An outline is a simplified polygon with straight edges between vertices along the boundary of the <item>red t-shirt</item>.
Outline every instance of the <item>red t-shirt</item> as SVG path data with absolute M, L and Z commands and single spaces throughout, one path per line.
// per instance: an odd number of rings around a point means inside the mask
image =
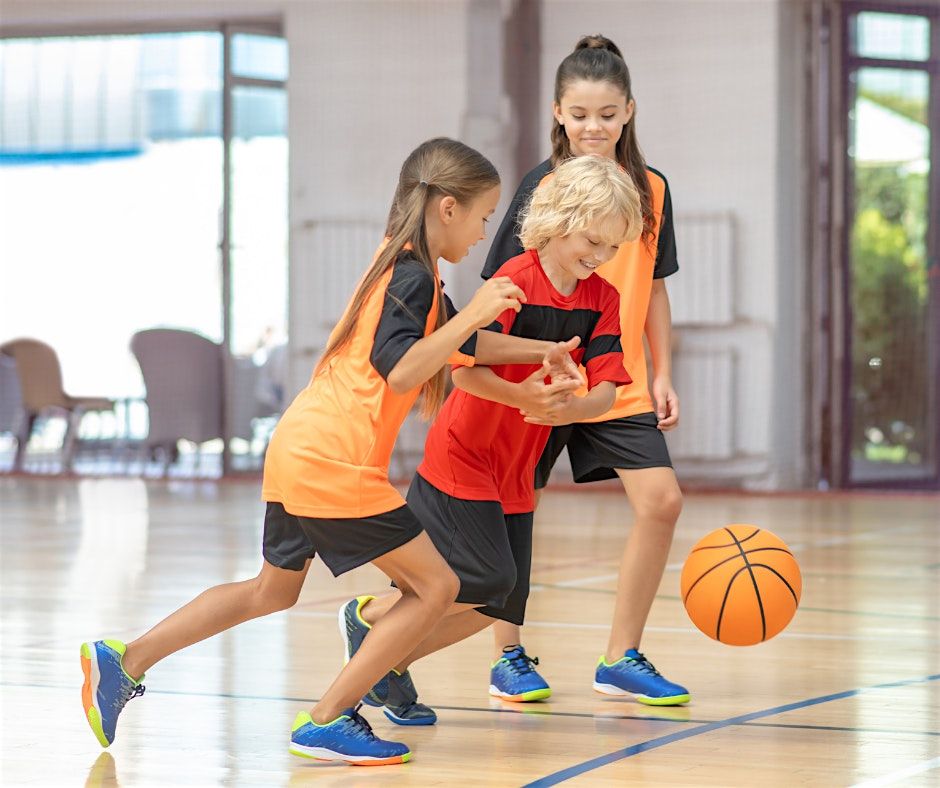
M 506 514 L 534 511 L 534 470 L 552 428 L 526 423 L 519 410 L 454 389 L 429 431 L 419 474 L 432 485 L 453 497 L 468 500 L 500 501 Z M 506 262 L 495 274 L 510 277 L 528 296 L 519 313 L 507 309 L 489 329 L 532 339 L 563 341 L 577 335 L 582 342 L 571 356 L 586 369 L 589 389 L 606 380 L 618 386 L 629 383 L 620 342 L 620 296 L 615 288 L 595 274 L 580 282 L 570 295 L 559 294 L 545 273 L 535 250 L 530 250 Z M 497 365 L 490 367 L 499 377 L 512 382 L 522 381 L 534 372 L 539 365 Z

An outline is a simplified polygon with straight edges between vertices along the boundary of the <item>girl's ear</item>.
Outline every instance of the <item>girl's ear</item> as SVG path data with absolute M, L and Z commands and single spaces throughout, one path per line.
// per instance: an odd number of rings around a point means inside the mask
M 563 126 L 564 124 L 564 119 L 562 114 L 560 105 L 556 102 L 553 102 L 552 105 L 553 116 L 558 123 Z
M 626 121 L 624 125 L 629 124 L 633 117 L 635 110 L 635 99 L 630 99 L 626 106 Z
M 438 211 L 439 217 L 442 223 L 446 225 L 453 221 L 456 216 L 457 201 L 453 196 L 447 195 L 440 200 Z

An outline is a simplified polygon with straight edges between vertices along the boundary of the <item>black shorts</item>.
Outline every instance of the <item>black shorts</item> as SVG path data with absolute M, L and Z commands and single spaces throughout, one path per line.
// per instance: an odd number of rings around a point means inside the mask
M 422 532 L 422 527 L 407 505 L 372 517 L 331 519 L 296 516 L 288 513 L 279 502 L 268 502 L 265 516 L 262 552 L 265 560 L 276 567 L 299 571 L 304 568 L 306 560 L 319 555 L 335 577 L 369 562 L 412 540 Z
M 616 469 L 632 470 L 659 467 L 673 467 L 664 436 L 658 428 L 656 414 L 651 412 L 597 423 L 579 423 L 552 428 L 548 442 L 535 469 L 535 489 L 544 488 L 555 463 L 562 450 L 567 446 L 574 482 L 581 483 L 617 478 Z
M 460 591 L 455 601 L 461 603 L 479 605 L 478 610 L 488 616 L 521 625 L 524 618 L 531 566 L 533 513 L 505 515 L 500 502 L 465 500 L 447 495 L 416 474 L 407 494 L 408 504 L 438 550 L 460 579 Z

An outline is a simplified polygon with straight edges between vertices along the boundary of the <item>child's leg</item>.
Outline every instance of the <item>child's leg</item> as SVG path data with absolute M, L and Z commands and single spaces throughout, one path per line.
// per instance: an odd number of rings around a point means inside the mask
M 141 637 L 127 644 L 122 663 L 124 670 L 132 677 L 138 678 L 160 660 L 177 651 L 248 620 L 292 607 L 297 600 L 310 564 L 309 559 L 301 571 L 277 568 L 265 560 L 259 574 L 250 580 L 220 585 L 207 590 L 159 623 Z
M 672 541 L 675 525 L 682 508 L 682 495 L 672 467 L 658 467 L 636 470 L 617 470 L 635 514 L 634 524 L 626 543 L 620 565 L 613 622 L 605 658 L 610 662 L 621 658 L 628 649 L 639 649 L 641 637 L 652 603 L 661 580 Z
M 503 620 L 495 620 L 493 627 L 493 638 L 494 642 L 493 657 L 494 661 L 500 659 L 504 653 L 504 649 L 511 646 L 521 645 L 522 640 L 521 627 Z M 535 489 L 535 508 L 537 511 L 543 491 L 542 488 Z M 547 470 L 550 472 L 550 465 Z
M 412 663 L 426 656 L 463 640 L 481 631 L 493 623 L 494 619 L 472 608 L 443 618 L 439 623 L 400 663 L 395 666 L 395 670 L 402 673 L 409 668 Z
M 422 532 L 419 536 L 375 560 L 374 564 L 393 580 L 401 591 L 401 597 L 374 626 L 360 647 L 311 712 L 312 719 L 319 724 L 333 720 L 345 709 L 355 705 L 377 681 L 411 652 L 422 638 L 446 612 L 456 597 L 460 587 L 457 577 L 434 547 L 428 535 Z
M 400 601 L 402 594 L 397 588 L 386 593 L 376 596 L 365 602 L 359 609 L 360 617 L 371 627 L 383 617 Z M 474 605 L 453 602 L 444 613 L 445 619 L 460 613 L 473 609 Z
M 515 645 L 521 644 L 521 627 L 506 621 L 496 620 L 493 626 L 494 642 L 493 657 L 494 661 L 502 656 L 504 648 Z

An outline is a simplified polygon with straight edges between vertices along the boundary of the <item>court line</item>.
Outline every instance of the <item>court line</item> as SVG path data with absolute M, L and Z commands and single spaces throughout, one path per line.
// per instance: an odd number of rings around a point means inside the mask
M 648 740 L 595 758 L 558 771 L 527 784 L 522 788 L 546 788 L 560 783 L 615 762 L 677 742 L 727 727 L 743 724 L 758 719 L 812 706 L 856 696 L 874 690 L 895 688 L 933 681 L 940 679 L 940 673 L 923 677 L 870 686 L 817 697 L 733 717 Z
M 597 721 L 629 721 L 687 725 L 710 725 L 720 721 L 696 718 L 674 718 L 639 715 L 578 712 L 565 712 L 531 706 L 518 708 L 508 703 L 504 706 L 476 707 L 442 705 L 434 704 L 434 709 L 450 711 L 493 714 L 513 714 L 548 717 L 587 719 Z M 890 729 L 784 723 L 759 723 L 745 722 L 736 724 L 747 728 L 773 728 L 855 733 L 870 733 L 886 735 L 940 737 L 940 731 Z M 199 692 L 188 690 L 148 689 L 146 694 L 209 698 L 220 698 L 230 700 L 254 700 L 311 704 L 319 702 L 320 698 L 298 698 L 286 696 L 256 695 L 233 693 Z M 76 686 L 0 681 L 0 687 L 51 690 L 73 692 Z
M 884 786 L 892 785 L 904 779 L 918 775 L 936 768 L 940 768 L 940 756 L 930 760 L 915 764 L 900 770 L 861 783 L 857 783 L 851 788 L 880 788 Z

